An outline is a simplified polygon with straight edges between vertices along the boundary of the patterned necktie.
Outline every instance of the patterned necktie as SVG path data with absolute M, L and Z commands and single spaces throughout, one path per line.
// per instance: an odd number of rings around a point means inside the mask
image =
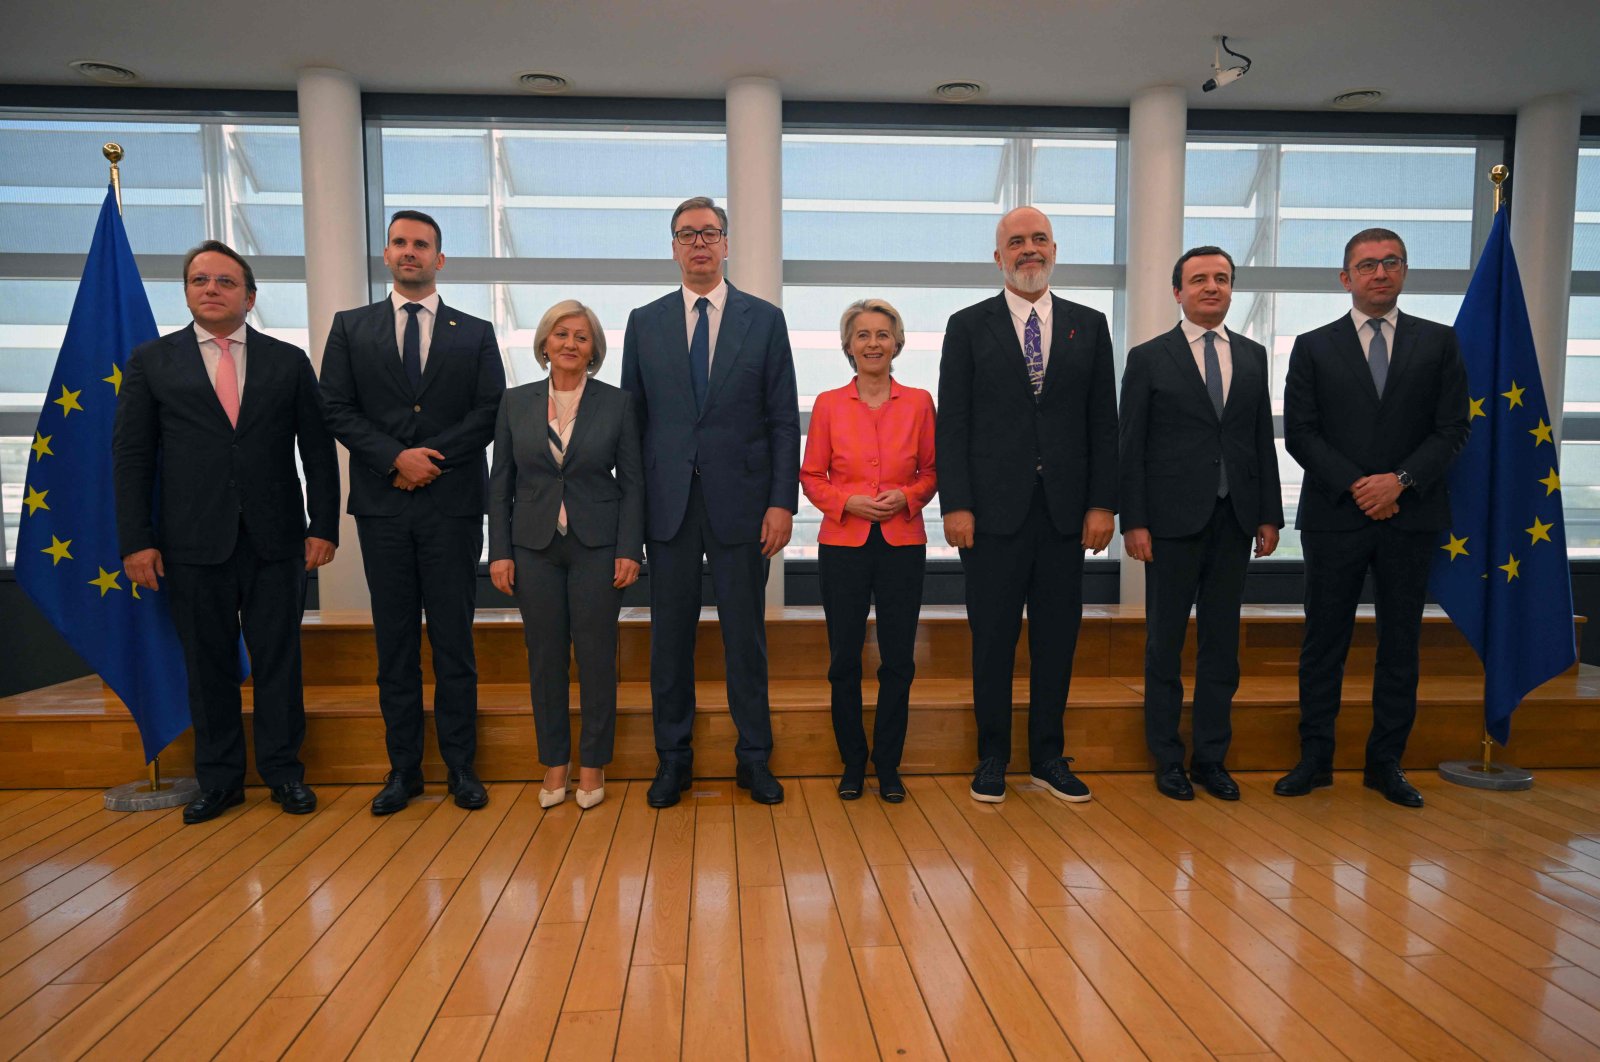
M 215 340 L 220 352 L 216 374 L 215 387 L 218 398 L 231 424 L 237 428 L 240 406 L 239 388 L 236 363 L 231 350 L 232 340 L 216 336 Z
M 1042 349 L 1042 329 L 1037 310 L 1032 310 L 1025 326 L 1023 349 L 1029 379 L 1033 393 L 1036 397 L 1041 394 L 1045 375 L 1045 364 Z
M 1217 336 L 1215 331 L 1209 330 L 1204 333 L 1204 360 L 1205 384 L 1214 410 L 1220 421 L 1224 408 L 1224 394 L 1222 374 L 1219 356 L 1215 341 Z M 1222 497 L 1227 495 L 1228 489 L 1225 461 L 1221 466 L 1217 496 Z
M 694 307 L 698 314 L 690 344 L 690 359 L 691 381 L 698 410 L 703 409 L 708 389 L 709 365 L 709 325 L 708 316 L 709 298 L 702 296 L 697 299 Z
M 1382 327 L 1383 318 L 1371 318 L 1368 323 L 1374 329 L 1368 352 L 1369 367 L 1379 398 L 1383 397 L 1389 366 L 1389 351 Z
M 403 364 L 407 376 L 414 390 L 419 386 L 422 373 L 421 358 L 420 326 L 418 315 L 422 308 L 420 303 L 408 302 L 402 307 L 408 316 L 404 329 L 402 350 Z

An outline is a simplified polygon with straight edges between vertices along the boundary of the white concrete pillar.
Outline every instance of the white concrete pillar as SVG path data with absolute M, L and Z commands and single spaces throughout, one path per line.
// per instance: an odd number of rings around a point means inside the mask
M 1515 146 L 1510 183 L 1512 195 L 1511 239 L 1519 268 L 1546 397 L 1559 446 L 1565 370 L 1581 111 L 1576 93 L 1541 96 L 1518 109 Z
M 727 83 L 726 104 L 730 279 L 740 289 L 782 306 L 782 96 L 778 81 L 763 77 L 739 77 Z M 768 609 L 781 608 L 784 603 L 784 566 L 781 554 L 771 563 L 767 588 Z
M 1186 92 L 1176 85 L 1163 85 L 1142 89 L 1133 99 L 1130 106 L 1126 286 L 1126 344 L 1129 348 L 1171 329 L 1178 317 L 1170 281 L 1172 266 L 1182 252 L 1187 108 Z M 1120 568 L 1120 598 L 1123 603 L 1142 607 L 1144 602 L 1145 566 L 1124 556 Z
M 341 70 L 308 67 L 299 71 L 297 83 L 299 113 L 310 358 L 318 371 L 334 313 L 370 302 L 368 291 L 364 158 L 360 90 L 356 80 Z M 370 605 L 353 516 L 341 513 L 339 548 L 334 562 L 318 571 L 320 609 L 369 609 Z M 349 479 L 347 451 L 339 447 L 342 490 L 347 493 Z

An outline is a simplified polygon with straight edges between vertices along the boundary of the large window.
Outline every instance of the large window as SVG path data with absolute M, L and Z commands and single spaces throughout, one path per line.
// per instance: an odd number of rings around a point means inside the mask
M 1569 554 L 1575 556 L 1600 556 L 1600 143 L 1588 142 L 1580 149 L 1572 266 L 1573 270 L 1568 333 L 1561 452 L 1562 494 Z

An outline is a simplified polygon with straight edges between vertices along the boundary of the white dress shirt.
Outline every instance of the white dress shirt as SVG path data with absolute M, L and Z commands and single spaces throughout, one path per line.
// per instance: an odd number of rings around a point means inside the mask
M 1041 346 L 1044 369 L 1048 369 L 1052 340 L 1052 318 L 1053 298 L 1048 286 L 1033 303 L 1016 294 L 1009 288 L 1004 288 L 1004 296 L 1012 317 L 1019 345 L 1026 354 L 1025 328 L 1031 314 L 1037 310 L 1041 333 Z
M 1353 307 L 1350 315 L 1355 326 L 1358 339 L 1364 356 L 1370 360 L 1370 347 L 1374 332 L 1368 322 L 1374 318 Z M 1385 324 L 1382 329 L 1392 365 L 1394 350 L 1395 329 L 1397 325 L 1398 311 L 1397 305 L 1381 317 Z
M 1204 382 L 1205 378 L 1204 334 L 1212 330 L 1215 334 L 1214 343 L 1221 371 L 1223 399 L 1225 403 L 1229 393 L 1233 372 L 1229 335 L 1225 327 L 1220 324 L 1213 329 L 1193 323 L 1185 317 L 1179 323 Z
M 426 368 L 434 325 L 440 301 L 440 295 L 436 291 L 421 300 L 416 300 L 423 308 L 417 315 L 420 338 L 420 368 Z M 408 315 L 403 308 L 410 301 L 396 291 L 391 291 L 391 301 L 394 309 L 397 347 L 404 362 L 404 336 Z
M 216 382 L 221 350 L 214 335 L 195 322 L 194 329 L 207 375 L 214 390 Z M 235 362 L 238 396 L 242 401 L 246 375 L 246 342 L 247 328 L 242 324 L 232 335 L 223 337 L 231 341 L 231 353 Z
M 709 304 L 707 308 L 708 336 L 708 378 L 711 363 L 714 359 L 721 322 L 729 290 L 726 280 L 721 280 L 716 288 L 706 294 Z M 701 296 L 684 287 L 679 289 L 684 299 L 685 311 L 686 333 L 688 342 L 692 347 L 693 335 L 698 318 L 698 312 L 695 305 Z

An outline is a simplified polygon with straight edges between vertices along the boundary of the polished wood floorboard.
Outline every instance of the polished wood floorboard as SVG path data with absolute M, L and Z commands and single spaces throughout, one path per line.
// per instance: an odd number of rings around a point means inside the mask
M 1274 798 L 1271 774 L 1241 774 L 1243 801 L 1166 801 L 1143 774 L 1088 774 L 1094 801 L 1066 806 L 1018 774 L 1001 806 L 972 802 L 964 776 L 914 776 L 906 803 L 840 802 L 829 778 L 788 779 L 785 804 L 761 807 L 727 781 L 700 781 L 674 809 L 649 809 L 644 782 L 613 781 L 598 809 L 539 809 L 537 784 L 493 783 L 487 809 L 464 813 L 436 790 L 384 820 L 367 812 L 375 786 L 322 786 L 316 814 L 286 817 L 257 789 L 219 821 L 185 828 L 177 811 L 117 815 L 86 790 L 0 790 L 0 1059 L 741 1059 L 1407 1059 L 1592 1059 L 1600 1057 L 1600 770 L 1541 771 L 1531 792 L 1497 794 L 1457 788 L 1418 771 L 1425 810 L 1389 806 L 1348 773 L 1306 799 Z

